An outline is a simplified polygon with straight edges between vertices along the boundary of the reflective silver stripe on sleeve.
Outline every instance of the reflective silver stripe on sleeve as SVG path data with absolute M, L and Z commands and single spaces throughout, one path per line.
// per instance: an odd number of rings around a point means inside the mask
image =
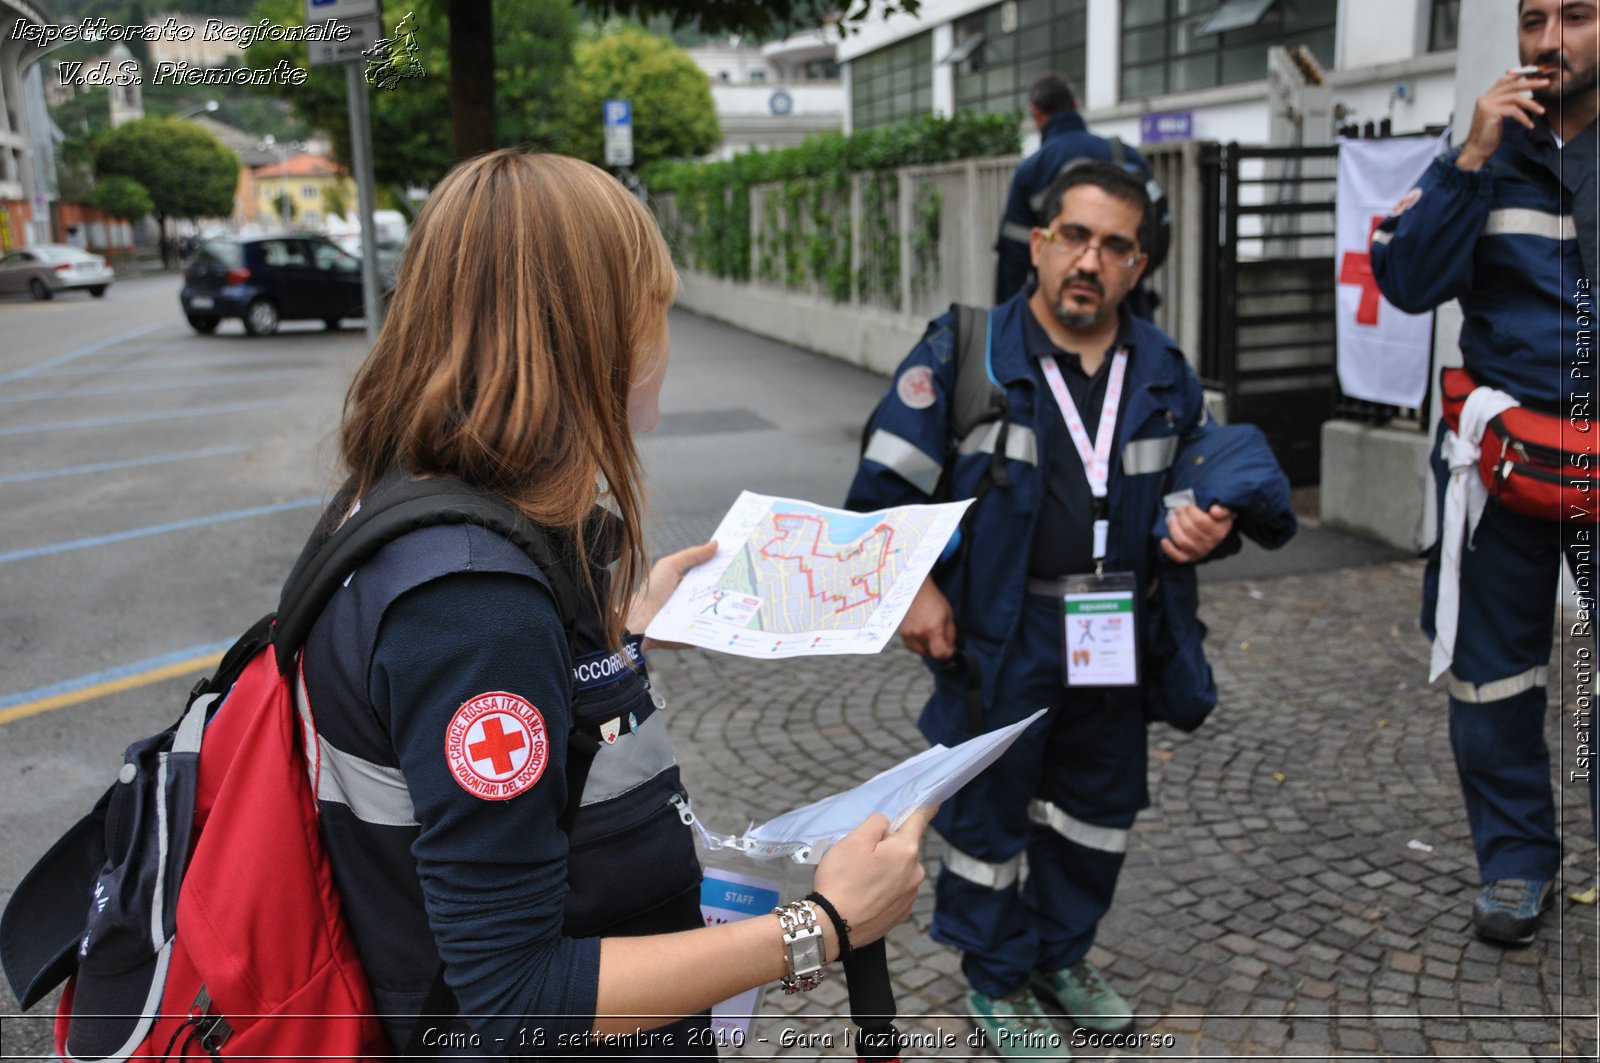
M 1482 684 L 1473 684 L 1457 678 L 1452 670 L 1448 682 L 1448 693 L 1451 698 L 1466 703 L 1481 704 L 1504 700 L 1538 687 L 1546 687 L 1548 677 L 1548 666 L 1536 666 L 1516 675 Z
M 1380 229 L 1374 231 L 1372 237 L 1372 242 L 1376 244 L 1388 244 L 1393 238 L 1393 232 Z
M 1525 208 L 1506 208 L 1490 212 L 1479 236 L 1506 235 L 1530 235 L 1555 240 L 1577 239 L 1576 223 L 1571 215 L 1561 215 Z
M 1122 853 L 1126 851 L 1130 832 L 1126 829 L 1098 826 L 1075 819 L 1053 804 L 1040 800 L 1034 800 L 1029 807 L 1030 818 L 1033 822 L 1045 825 L 1067 840 L 1091 849 L 1112 853 Z
M 1005 457 L 1037 466 L 1037 441 L 1033 429 L 1012 423 L 1008 428 Z M 959 454 L 994 453 L 1000 427 L 999 422 L 990 422 L 971 431 L 961 442 L 958 448 Z
M 377 826 L 417 827 L 414 807 L 403 775 L 398 767 L 389 767 L 370 762 L 333 746 L 316 731 L 302 670 L 298 669 L 294 692 L 297 712 L 300 718 L 305 739 L 304 749 L 317 749 L 316 762 L 308 762 L 308 771 L 318 801 L 346 805 L 358 819 Z
M 1171 467 L 1175 459 L 1179 441 L 1177 435 L 1131 441 L 1124 448 L 1121 461 L 1123 474 L 1138 475 L 1164 471 Z
M 645 720 L 639 730 L 620 735 L 614 743 L 602 743 L 596 754 L 585 783 L 580 806 L 590 806 L 623 794 L 649 781 L 676 764 L 666 727 L 656 719 Z
M 901 437 L 882 429 L 873 431 L 862 457 L 883 466 L 894 472 L 926 494 L 932 494 L 942 471 L 941 463 Z
M 1003 222 L 1000 234 L 1001 238 L 1025 244 L 1031 244 L 1031 228 L 1015 222 Z
M 403 775 L 399 769 L 373 763 L 336 748 L 318 735 L 320 769 L 317 790 L 317 799 L 346 805 L 357 818 L 367 823 L 386 826 L 416 827 L 415 810 Z
M 1019 878 L 1023 854 L 1019 853 L 1003 863 L 988 863 L 950 846 L 942 858 L 945 869 L 958 877 L 991 890 L 1003 890 L 1012 887 Z

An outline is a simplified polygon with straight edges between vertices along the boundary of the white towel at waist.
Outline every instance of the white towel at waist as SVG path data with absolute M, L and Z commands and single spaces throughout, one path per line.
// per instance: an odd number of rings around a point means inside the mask
M 1520 404 L 1501 390 L 1480 386 L 1469 394 L 1463 407 L 1457 431 L 1445 433 L 1442 455 L 1450 471 L 1440 529 L 1441 560 L 1434 620 L 1435 634 L 1431 656 L 1429 682 L 1434 681 L 1451 667 L 1458 621 L 1461 552 L 1480 519 L 1487 500 L 1487 489 L 1478 471 L 1481 440 L 1489 422 L 1506 409 Z

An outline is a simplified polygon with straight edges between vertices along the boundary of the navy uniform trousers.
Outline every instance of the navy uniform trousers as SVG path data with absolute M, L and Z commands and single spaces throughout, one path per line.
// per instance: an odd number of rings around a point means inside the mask
M 1587 617 L 1576 626 L 1588 681 L 1579 687 L 1581 672 L 1558 660 L 1548 674 L 1563 553 L 1571 566 L 1588 614 L 1593 612 L 1596 526 L 1540 520 L 1509 511 L 1491 500 L 1462 555 L 1459 620 L 1449 681 L 1449 731 L 1482 880 L 1556 878 L 1561 856 L 1545 724 L 1549 685 L 1582 708 L 1581 729 L 1573 727 L 1572 713 L 1563 713 L 1557 770 L 1564 795 L 1586 790 L 1593 815 L 1596 801 L 1595 780 L 1587 748 L 1590 738 L 1594 693 L 1596 639 Z M 1432 639 L 1438 562 L 1438 548 L 1432 552 L 1425 579 L 1422 626 Z M 1436 446 L 1433 461 L 1439 504 L 1448 475 Z
M 963 970 L 971 986 L 990 997 L 1004 996 L 1024 986 L 1032 969 L 1053 970 L 1073 965 L 1090 950 L 1098 921 L 1109 910 L 1135 816 L 1147 804 L 1145 727 L 1136 688 L 1071 691 L 1063 685 L 1062 606 L 1059 598 L 1029 595 L 985 724 L 991 729 L 1018 721 L 1043 707 L 1050 710 L 997 761 L 943 805 L 933 825 L 949 846 L 937 884 L 932 936 L 963 951 Z M 952 744 L 966 736 L 964 719 L 946 721 L 949 711 L 923 719 L 929 740 Z M 953 710 L 963 704 L 957 681 L 947 680 L 938 702 Z

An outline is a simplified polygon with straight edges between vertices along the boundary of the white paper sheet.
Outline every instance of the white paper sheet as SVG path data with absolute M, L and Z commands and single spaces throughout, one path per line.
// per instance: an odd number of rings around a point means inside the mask
M 934 505 L 898 507 L 869 514 L 853 513 L 798 500 L 742 492 L 713 535 L 720 547 L 714 559 L 691 570 L 646 630 L 650 638 L 754 657 L 776 658 L 802 655 L 879 652 L 895 633 L 914 596 L 955 531 L 970 500 Z
M 737 835 L 720 835 L 698 822 L 702 837 L 713 847 L 739 849 L 752 859 L 765 860 L 788 856 L 807 863 L 816 863 L 827 849 L 874 813 L 882 813 L 897 829 L 914 810 L 939 805 L 996 760 L 1046 711 L 1042 708 L 1025 719 L 949 748 L 939 744 L 899 763 L 858 786 L 784 814 Z

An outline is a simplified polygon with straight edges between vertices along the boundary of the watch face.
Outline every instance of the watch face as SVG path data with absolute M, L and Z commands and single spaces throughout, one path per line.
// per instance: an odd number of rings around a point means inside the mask
M 821 968 L 825 965 L 824 942 L 820 930 L 799 937 L 792 946 L 793 965 L 796 975 Z

